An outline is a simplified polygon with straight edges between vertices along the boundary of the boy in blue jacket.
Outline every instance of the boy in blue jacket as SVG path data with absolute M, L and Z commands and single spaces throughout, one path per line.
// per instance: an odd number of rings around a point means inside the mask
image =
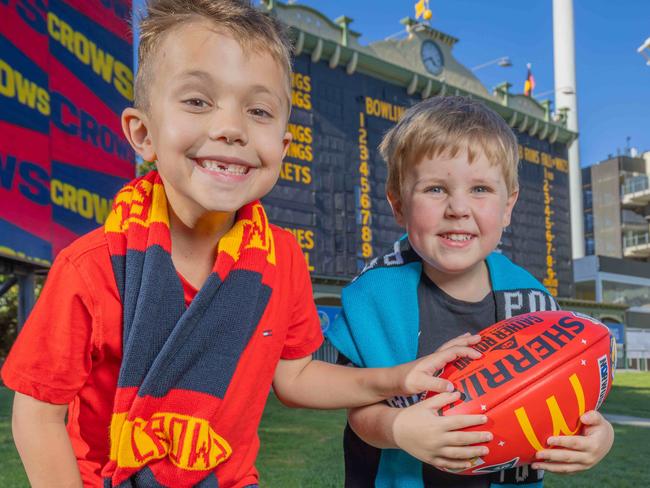
M 475 333 L 496 322 L 522 313 L 558 309 L 556 301 L 532 275 L 495 251 L 504 228 L 508 226 L 519 191 L 517 175 L 518 153 L 517 139 L 501 117 L 474 100 L 461 97 L 431 98 L 410 108 L 398 124 L 386 134 L 380 148 L 388 167 L 387 194 L 397 223 L 406 229 L 407 235 L 395 243 L 392 252 L 374 259 L 342 293 L 343 314 L 329 329 L 328 337 L 341 353 L 343 360 L 359 367 L 384 367 L 412 360 L 440 349 L 475 344 L 479 339 L 466 333 Z M 597 411 L 586 412 L 581 419 L 585 426 L 581 435 L 551 437 L 547 443 L 556 448 L 539 451 L 534 465 L 490 471 L 478 476 L 462 476 L 451 473 L 471 467 L 472 461 L 488 453 L 488 447 L 474 445 L 491 439 L 490 432 L 461 432 L 464 427 L 483 424 L 487 419 L 482 415 L 437 416 L 438 409 L 459 399 L 459 393 L 442 393 L 422 402 L 419 395 L 395 398 L 386 402 L 350 410 L 344 440 L 346 467 L 346 487 L 389 487 L 393 488 L 448 487 L 494 488 L 518 485 L 541 488 L 544 470 L 568 474 L 590 468 L 605 456 L 613 444 L 613 428 Z

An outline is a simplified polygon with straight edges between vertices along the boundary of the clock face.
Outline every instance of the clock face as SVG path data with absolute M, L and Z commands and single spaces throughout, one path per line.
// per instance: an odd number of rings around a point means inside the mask
M 421 44 L 421 59 L 427 71 L 433 75 L 438 75 L 443 71 L 444 59 L 442 53 L 437 45 L 428 39 Z

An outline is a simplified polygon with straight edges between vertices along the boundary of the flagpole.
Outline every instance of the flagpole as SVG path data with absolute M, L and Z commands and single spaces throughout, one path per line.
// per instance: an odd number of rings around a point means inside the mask
M 567 119 L 567 128 L 572 131 L 578 133 L 577 91 L 576 87 L 573 0 L 553 0 L 554 71 L 554 81 L 556 87 L 567 87 L 572 90 L 558 91 L 556 95 L 556 109 L 568 108 Z M 584 243 L 584 232 L 582 194 L 582 182 L 580 165 L 579 144 L 577 139 L 570 144 L 568 152 L 570 195 L 572 255 L 573 259 L 578 259 L 585 256 Z

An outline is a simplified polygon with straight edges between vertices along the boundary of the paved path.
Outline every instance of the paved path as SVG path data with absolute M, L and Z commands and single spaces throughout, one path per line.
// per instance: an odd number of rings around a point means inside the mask
M 650 418 L 645 418 L 635 417 L 623 415 L 613 414 L 605 414 L 606 419 L 614 424 L 629 425 L 650 428 Z

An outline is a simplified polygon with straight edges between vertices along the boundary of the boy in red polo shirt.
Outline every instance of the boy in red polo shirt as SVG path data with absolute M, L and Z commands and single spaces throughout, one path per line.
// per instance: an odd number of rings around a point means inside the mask
M 80 238 L 57 257 L 40 298 L 3 368 L 2 377 L 8 387 L 16 390 L 13 417 L 14 438 L 32 486 L 170 486 L 233 487 L 256 486 L 259 477 L 254 464 L 259 445 L 257 428 L 271 384 L 284 404 L 316 408 L 342 408 L 374 403 L 395 395 L 446 389 L 452 385 L 432 377 L 432 372 L 459 355 L 477 356 L 471 348 L 458 347 L 400 367 L 363 370 L 326 364 L 310 359 L 322 340 L 305 261 L 292 235 L 268 223 L 260 199 L 275 185 L 291 136 L 286 130 L 290 107 L 290 47 L 276 21 L 238 0 L 157 0 L 148 3 L 148 15 L 142 22 L 135 106 L 124 111 L 121 120 L 126 138 L 145 161 L 156 161 L 158 170 L 128 184 L 116 195 L 114 207 L 104 227 Z

